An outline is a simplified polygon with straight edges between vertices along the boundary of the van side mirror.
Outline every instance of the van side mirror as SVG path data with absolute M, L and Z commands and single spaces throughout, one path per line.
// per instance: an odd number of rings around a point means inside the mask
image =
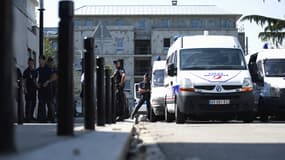
M 260 86 L 264 86 L 264 79 L 260 71 L 259 72 L 256 64 L 252 64 L 250 65 L 249 66 L 249 70 L 253 83 L 255 83 Z
M 261 80 L 262 76 L 260 75 L 260 71 L 258 71 L 258 68 L 256 63 L 251 62 L 251 63 L 248 64 L 249 71 L 253 82 L 255 83 L 259 83 Z
M 257 82 L 258 80 L 257 68 L 257 64 L 255 63 L 249 63 L 248 66 L 250 74 L 252 78 L 253 83 L 254 82 Z
M 170 76 L 176 76 L 177 74 L 177 69 L 174 65 L 173 63 L 172 63 L 168 65 L 168 73 L 166 73 Z
M 257 78 L 256 83 L 260 86 L 264 86 L 264 78 L 259 71 L 257 74 L 258 75 Z

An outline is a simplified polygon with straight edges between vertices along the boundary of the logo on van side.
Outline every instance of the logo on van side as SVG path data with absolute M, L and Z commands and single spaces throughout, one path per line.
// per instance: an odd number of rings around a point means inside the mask
M 226 74 L 225 74 L 221 72 L 218 72 L 214 73 L 216 72 L 213 72 L 209 73 L 203 76 L 208 77 L 212 77 L 212 79 L 217 80 L 221 79 L 222 77 L 226 77 L 230 75 Z

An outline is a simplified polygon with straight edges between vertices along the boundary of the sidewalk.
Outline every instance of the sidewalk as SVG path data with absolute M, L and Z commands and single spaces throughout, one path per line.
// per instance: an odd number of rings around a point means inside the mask
M 75 135 L 72 137 L 60 137 L 56 135 L 56 124 L 40 124 L 36 123 L 32 124 L 16 125 L 15 130 L 16 134 L 15 135 L 17 149 L 18 153 L 7 156 L 0 156 L 0 160 L 52 160 L 50 159 L 59 160 L 83 160 L 94 159 L 99 160 L 103 159 L 114 160 L 118 160 L 125 159 L 126 154 L 128 149 L 130 140 L 132 135 L 134 122 L 129 120 L 125 120 L 124 122 L 117 122 L 116 124 L 108 125 L 104 127 L 100 127 L 96 126 L 95 129 L 97 131 L 85 131 L 82 123 L 75 123 Z

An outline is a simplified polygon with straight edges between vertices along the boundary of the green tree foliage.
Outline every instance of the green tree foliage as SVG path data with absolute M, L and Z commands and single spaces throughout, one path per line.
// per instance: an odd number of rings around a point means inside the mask
M 55 57 L 56 53 L 56 51 L 52 46 L 52 41 L 50 39 L 46 38 L 44 40 L 44 49 L 45 47 L 44 51 L 44 55 L 47 57 Z
M 242 18 L 241 21 L 249 20 L 251 22 L 255 22 L 255 23 L 264 27 L 264 31 L 259 33 L 259 38 L 264 41 L 270 40 L 271 39 L 276 46 L 281 45 L 285 37 L 285 20 L 276 18 L 269 17 L 258 15 L 249 15 Z M 282 0 L 278 0 L 279 2 Z

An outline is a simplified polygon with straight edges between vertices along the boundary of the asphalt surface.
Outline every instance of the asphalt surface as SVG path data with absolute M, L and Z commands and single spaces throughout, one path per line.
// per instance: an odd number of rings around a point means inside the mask
M 178 125 L 174 123 L 158 122 L 154 123 L 146 122 L 140 122 L 137 126 L 140 136 L 145 146 L 146 146 L 145 159 L 158 159 L 181 160 L 285 160 L 285 123 L 278 122 L 272 123 L 246 123 L 234 122 L 224 123 L 212 122 L 214 123 L 206 122 L 189 122 L 185 124 Z

